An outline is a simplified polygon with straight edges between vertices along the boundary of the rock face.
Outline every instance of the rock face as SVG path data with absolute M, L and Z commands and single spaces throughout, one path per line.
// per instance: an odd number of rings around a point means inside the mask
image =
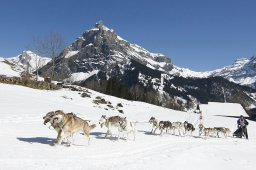
M 99 22 L 91 29 L 85 32 L 79 37 L 58 56 L 55 60 L 54 75 L 54 79 L 73 83 L 88 87 L 101 92 L 119 97 L 134 100 L 138 100 L 180 110 L 190 109 L 196 106 L 196 103 L 219 102 L 232 102 L 241 103 L 244 107 L 255 106 L 255 100 L 249 95 L 254 91 L 251 88 L 238 85 L 220 77 L 214 77 L 214 74 L 219 75 L 220 71 L 205 73 L 200 78 L 201 73 L 197 73 L 179 68 L 173 65 L 170 59 L 162 54 L 152 53 L 141 47 L 135 44 L 132 44 L 118 36 L 114 31 L 104 26 L 102 22 Z M 50 62 L 39 70 L 40 76 L 50 76 L 52 71 L 52 63 Z M 249 67 L 255 68 L 255 64 L 245 61 Z M 224 70 L 222 72 L 224 76 Z
M 112 30 L 104 26 L 102 22 L 96 23 L 95 27 L 85 32 L 84 32 L 82 36 L 77 38 L 72 44 L 63 51 L 59 57 L 54 60 L 56 65 L 55 70 L 55 79 L 60 80 L 68 79 L 74 73 L 88 73 L 94 70 L 99 70 L 105 73 L 107 77 L 119 76 L 124 73 L 127 67 L 129 68 L 130 61 L 134 60 L 146 66 L 156 70 L 160 70 L 166 72 L 170 71 L 173 66 L 169 58 L 168 58 L 162 54 L 150 53 L 150 52 L 135 44 L 131 44 L 127 41 L 123 39 L 119 36 Z M 50 63 L 40 70 L 40 72 L 43 76 L 50 75 L 51 69 L 51 63 Z

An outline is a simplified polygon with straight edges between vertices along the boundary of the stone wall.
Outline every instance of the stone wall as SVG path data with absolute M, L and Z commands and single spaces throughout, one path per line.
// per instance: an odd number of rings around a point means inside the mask
M 49 83 L 41 81 L 36 81 L 26 77 L 7 77 L 3 75 L 0 75 L 0 83 L 11 84 L 21 85 L 24 86 L 36 89 L 54 90 L 56 90 L 62 88 L 60 85 L 56 85 L 52 83 Z

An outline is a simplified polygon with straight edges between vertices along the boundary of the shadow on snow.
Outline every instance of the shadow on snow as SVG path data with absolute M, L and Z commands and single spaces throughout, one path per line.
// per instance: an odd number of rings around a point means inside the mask
M 89 135 L 95 136 L 96 139 L 107 139 L 113 141 L 119 140 L 118 139 L 118 137 L 116 136 L 109 136 L 111 135 L 106 136 L 106 133 L 100 132 L 93 132 Z M 120 140 L 126 140 L 122 137 L 120 137 Z
M 16 138 L 20 141 L 25 142 L 32 144 L 34 143 L 47 144 L 52 144 L 54 140 L 53 138 L 41 137 L 37 137 L 23 138 L 20 137 Z

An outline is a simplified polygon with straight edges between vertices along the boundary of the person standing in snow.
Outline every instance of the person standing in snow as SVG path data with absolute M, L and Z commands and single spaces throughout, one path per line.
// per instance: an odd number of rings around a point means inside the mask
M 199 120 L 200 124 L 203 124 L 203 115 L 201 110 L 199 113 Z
M 247 130 L 248 121 L 241 115 L 239 119 L 237 121 L 238 128 L 241 128 L 242 130 L 242 135 L 245 135 L 246 139 L 248 139 L 248 135 Z

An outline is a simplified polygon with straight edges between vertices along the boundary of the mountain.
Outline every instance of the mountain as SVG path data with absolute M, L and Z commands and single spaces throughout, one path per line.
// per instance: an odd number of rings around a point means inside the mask
M 123 98 L 142 101 L 180 110 L 193 109 L 197 103 L 218 102 L 235 102 L 240 103 L 247 108 L 252 108 L 256 106 L 255 101 L 251 95 L 254 91 L 249 87 L 245 87 L 231 82 L 224 78 L 220 77 L 215 78 L 214 74 L 218 77 L 217 73 L 224 75 L 224 69 L 213 72 L 205 72 L 201 73 L 192 71 L 188 69 L 183 69 L 173 65 L 170 59 L 165 55 L 157 53 L 152 53 L 143 48 L 138 45 L 131 43 L 117 35 L 113 30 L 108 28 L 101 22 L 98 22 L 93 29 L 86 31 L 61 53 L 58 57 L 54 59 L 55 64 L 54 71 L 54 79 L 61 81 L 74 83 L 80 85 L 111 95 Z M 39 70 L 40 76 L 50 76 L 52 72 L 52 62 L 50 62 Z M 247 62 L 240 61 L 240 69 L 242 64 Z M 235 65 L 231 69 L 239 66 Z
M 97 23 L 95 27 L 83 33 L 82 37 L 78 37 L 73 44 L 66 48 L 58 58 L 56 58 L 55 75 L 56 75 L 55 79 L 60 80 L 66 79 L 67 81 L 71 79 L 75 81 L 74 77 L 77 77 L 81 72 L 82 76 L 85 73 L 91 74 L 91 72 L 96 73 L 95 70 L 99 70 L 106 73 L 107 77 L 117 76 L 123 73 L 133 60 L 146 66 L 153 69 L 163 71 L 171 71 L 173 66 L 169 58 L 168 58 L 162 54 L 155 53 L 151 53 L 143 48 L 135 44 L 132 44 L 122 38 L 116 34 L 113 30 L 108 28 L 101 23 Z M 42 75 L 50 75 L 50 69 L 52 65 L 50 63 L 41 70 Z
M 19 77 L 23 71 L 24 72 L 28 71 L 31 73 L 35 71 L 39 68 L 47 64 L 51 59 L 46 57 L 43 57 L 39 56 L 31 51 L 23 51 L 22 54 L 17 55 L 19 56 L 8 58 L 0 58 L 0 74 L 8 76 L 15 76 Z
M 31 72 L 32 72 L 41 67 L 47 64 L 51 59 L 46 57 L 43 57 L 39 56 L 31 51 L 23 51 L 22 54 L 19 55 L 15 57 L 10 58 L 6 58 L 6 60 L 15 65 L 14 70 L 18 70 L 22 71 L 26 70 L 28 65 Z
M 256 57 L 253 57 L 249 59 L 245 58 L 237 59 L 232 65 L 224 67 L 220 69 L 217 69 L 212 71 L 200 72 L 196 72 L 189 69 L 184 68 L 180 68 L 174 65 L 174 69 L 170 72 L 170 74 L 187 78 L 188 77 L 196 77 L 200 78 L 213 77 L 219 76 L 238 84 L 248 86 L 253 88 L 256 89 Z
M 255 88 L 256 88 L 256 57 L 251 57 L 253 58 L 249 59 L 244 58 L 236 60 L 234 64 L 230 66 L 228 66 L 218 70 L 212 71 L 211 76 L 220 76 L 225 78 L 233 82 L 243 85 L 249 86 Z

